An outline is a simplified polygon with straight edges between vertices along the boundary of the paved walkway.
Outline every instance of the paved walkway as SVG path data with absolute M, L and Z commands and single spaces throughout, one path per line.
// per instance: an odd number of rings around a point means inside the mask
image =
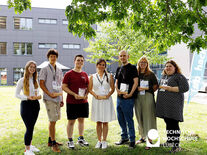
M 207 93 L 199 93 L 195 95 L 190 101 L 191 102 L 193 102 L 201 104 L 207 104 Z M 185 101 L 187 101 L 188 97 L 188 93 L 185 93 Z

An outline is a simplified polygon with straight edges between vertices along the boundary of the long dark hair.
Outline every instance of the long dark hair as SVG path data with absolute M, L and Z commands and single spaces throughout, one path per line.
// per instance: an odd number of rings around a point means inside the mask
M 109 81 L 106 69 L 107 63 L 106 65 L 106 60 L 101 58 L 97 60 L 96 66 L 103 62 L 105 63 L 105 68 L 104 72 L 106 76 L 107 80 L 108 83 Z

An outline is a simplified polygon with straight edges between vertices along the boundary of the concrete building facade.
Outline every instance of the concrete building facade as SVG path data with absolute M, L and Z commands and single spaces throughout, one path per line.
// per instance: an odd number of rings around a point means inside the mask
M 47 60 L 46 55 L 48 49 L 53 48 L 59 51 L 59 55 L 58 62 L 70 68 L 73 68 L 74 63 L 73 59 L 76 54 L 81 54 L 85 56 L 88 54 L 82 50 L 88 46 L 88 42 L 84 40 L 84 37 L 79 38 L 72 35 L 72 33 L 69 33 L 67 27 L 68 21 L 66 20 L 65 11 L 64 9 L 33 8 L 24 12 L 20 15 L 15 13 L 13 9 L 8 9 L 7 5 L 0 5 L 0 61 L 1 85 L 12 85 L 21 77 L 23 73 L 23 69 L 27 61 L 32 60 L 36 61 L 37 65 L 39 65 L 43 62 Z M 95 65 L 85 62 L 84 70 L 89 74 L 95 72 Z

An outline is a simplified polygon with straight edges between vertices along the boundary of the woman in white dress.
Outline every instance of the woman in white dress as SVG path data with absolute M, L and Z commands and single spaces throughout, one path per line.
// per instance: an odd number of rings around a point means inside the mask
M 106 72 L 106 61 L 103 59 L 99 59 L 96 64 L 97 71 L 98 72 L 92 75 L 91 75 L 89 83 L 89 92 L 93 95 L 92 102 L 92 112 L 91 117 L 92 121 L 96 122 L 97 124 L 96 129 L 97 133 L 98 141 L 95 147 L 95 148 L 99 148 L 106 149 L 107 147 L 107 143 L 106 141 L 108 133 L 108 122 L 115 120 L 116 120 L 116 117 L 112 99 L 111 95 L 113 94 L 115 88 L 114 85 L 114 81 L 112 75 Z

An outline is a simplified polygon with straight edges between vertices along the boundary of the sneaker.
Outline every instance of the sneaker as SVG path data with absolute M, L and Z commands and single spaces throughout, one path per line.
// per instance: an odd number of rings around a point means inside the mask
M 52 147 L 52 142 L 48 142 L 48 147 Z M 60 142 L 56 142 L 56 144 L 60 146 L 64 144 Z
M 173 147 L 170 152 L 170 153 L 174 153 L 182 151 L 182 148 L 180 147 Z
M 81 146 L 89 146 L 89 144 L 84 138 L 82 139 L 78 139 L 77 144 L 79 144 Z
M 134 149 L 135 147 L 135 142 L 130 142 L 129 147 L 130 149 Z
M 102 141 L 102 149 L 106 149 L 107 147 L 107 142 L 106 141 Z
M 122 139 L 118 142 L 115 142 L 116 145 L 121 145 L 125 144 L 130 140 L 128 139 Z
M 33 152 L 39 152 L 40 150 L 34 146 L 32 145 L 30 145 L 30 150 Z
M 100 141 L 98 141 L 95 147 L 96 148 L 101 148 L 102 144 Z
M 24 155 L 36 155 L 30 150 L 25 150 Z
M 68 148 L 70 149 L 74 149 L 75 147 L 74 142 L 72 141 L 68 141 Z
M 52 145 L 52 148 L 50 148 L 54 151 L 52 152 L 61 152 L 61 150 L 59 148 L 58 144 Z

